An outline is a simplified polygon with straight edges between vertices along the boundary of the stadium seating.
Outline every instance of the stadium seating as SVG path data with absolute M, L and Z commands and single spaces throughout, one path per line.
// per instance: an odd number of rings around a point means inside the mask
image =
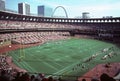
M 65 37 L 67 34 L 67 36 L 70 34 L 66 32 L 62 33 L 64 32 L 60 33 L 62 32 L 41 32 L 37 33 L 33 32 L 25 32 L 23 33 L 18 33 L 4 34 L 0 34 L 0 40 L 11 40 L 13 44 L 14 43 L 29 44 L 38 43 L 42 41 L 43 42 L 46 42 L 47 40 L 45 41 L 45 39 L 51 40 L 55 40 L 63 38 L 63 39 L 68 37 Z M 0 29 L 23 29 L 38 28 L 56 28 L 60 27 L 64 28 L 69 26 L 66 25 L 58 24 L 45 23 L 29 22 L 24 22 L 14 21 L 0 20 Z M 44 39 L 41 38 L 44 36 Z

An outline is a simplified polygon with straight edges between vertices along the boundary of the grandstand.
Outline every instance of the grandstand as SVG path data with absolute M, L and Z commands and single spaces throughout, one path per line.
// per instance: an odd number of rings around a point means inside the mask
M 84 78 L 90 78 L 86 81 L 90 81 L 91 78 L 94 78 L 90 74 L 85 77 L 83 75 L 99 64 L 110 63 L 111 63 L 111 65 L 115 62 L 119 64 L 120 60 L 119 61 L 120 51 L 119 45 L 120 41 L 120 19 L 119 17 L 115 18 L 103 18 L 85 19 L 63 18 L 56 18 L 44 17 L 30 16 L 12 13 L 0 11 L 0 58 L 1 64 L 0 69 L 8 70 L 13 72 L 18 71 L 27 72 L 31 74 L 36 74 L 43 73 L 47 76 L 45 77 L 53 76 L 58 78 L 59 77 L 66 80 L 67 81 L 74 81 L 76 80 L 81 81 L 81 80 L 80 76 Z M 109 73 L 112 77 L 117 73 L 120 68 L 120 64 L 113 70 L 111 69 L 113 72 L 112 76 L 111 73 L 106 70 L 103 70 Z M 94 71 L 98 71 L 98 68 Z M 15 64 L 12 63 L 13 60 Z M 100 77 L 100 74 L 97 75 Z

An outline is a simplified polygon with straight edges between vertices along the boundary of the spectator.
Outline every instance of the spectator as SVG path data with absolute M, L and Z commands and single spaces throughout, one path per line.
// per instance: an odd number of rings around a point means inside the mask
M 1 72 L 0 81 L 9 81 L 9 79 L 5 70 L 2 70 Z
M 82 81 L 86 81 L 86 79 L 82 79 Z
M 54 81 L 52 77 L 50 77 L 49 76 L 48 81 Z
M 30 81 L 35 81 L 35 76 L 33 75 L 31 75 Z
M 108 75 L 104 73 L 100 76 L 100 80 L 103 81 L 115 81 L 113 78 L 108 76 Z

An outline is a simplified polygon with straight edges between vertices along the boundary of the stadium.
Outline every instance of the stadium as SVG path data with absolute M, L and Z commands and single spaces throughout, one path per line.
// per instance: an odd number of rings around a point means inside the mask
M 57 18 L 45 17 L 31 16 L 18 14 L 2 11 L 0 11 L 0 67 L 1 71 L 3 69 L 7 71 L 8 73 L 12 73 L 13 75 L 17 72 L 25 73 L 27 72 L 30 76 L 35 75 L 39 75 L 46 78 L 50 77 L 54 78 L 54 81 L 82 81 L 82 79 L 86 79 L 87 81 L 91 81 L 92 79 L 95 81 L 100 81 L 100 77 L 102 73 L 107 73 L 109 76 L 114 77 L 120 72 L 120 58 L 119 60 L 120 54 L 120 46 L 119 48 L 120 40 L 120 17 L 110 18 L 90 18 L 86 19 L 64 18 Z M 114 78 L 118 81 L 120 79 Z M 21 80 L 24 81 L 29 81 L 27 80 Z

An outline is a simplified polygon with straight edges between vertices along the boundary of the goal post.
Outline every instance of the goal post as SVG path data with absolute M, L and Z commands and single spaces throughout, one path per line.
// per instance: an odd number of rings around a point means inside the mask
M 24 59 L 25 59 L 25 54 L 24 47 L 21 42 L 20 47 L 20 49 L 19 60 L 20 61 Z
M 20 48 L 20 53 L 19 58 L 24 59 L 25 57 L 25 52 L 23 48 Z

